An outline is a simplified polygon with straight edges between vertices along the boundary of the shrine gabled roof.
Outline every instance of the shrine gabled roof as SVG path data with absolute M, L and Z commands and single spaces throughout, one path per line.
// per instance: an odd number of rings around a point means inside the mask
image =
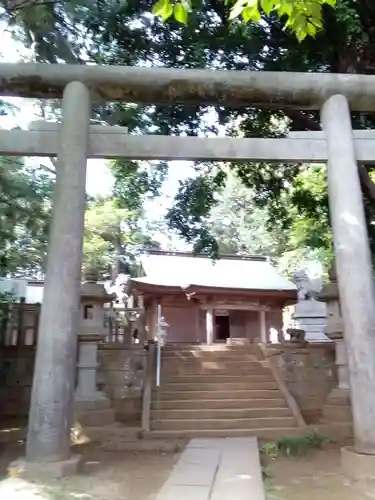
M 234 256 L 224 256 L 215 261 L 205 256 L 195 256 L 185 253 L 154 251 L 142 257 L 141 262 L 145 276 L 140 278 L 132 278 L 133 284 L 142 284 L 154 286 L 186 289 L 193 286 L 205 288 L 214 288 L 243 290 L 272 291 L 296 291 L 297 287 L 281 275 L 266 257 L 254 257 L 238 255 Z

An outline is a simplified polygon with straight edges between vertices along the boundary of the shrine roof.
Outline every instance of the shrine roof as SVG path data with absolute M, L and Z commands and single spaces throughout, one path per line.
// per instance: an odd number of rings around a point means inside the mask
M 271 263 L 267 257 L 235 255 L 226 255 L 215 261 L 207 256 L 194 256 L 188 253 L 153 251 L 141 258 L 142 268 L 145 276 L 131 279 L 136 288 L 137 283 L 154 286 L 186 289 L 195 286 L 206 288 L 219 288 L 243 290 L 286 291 L 296 291 L 297 287 L 281 275 Z

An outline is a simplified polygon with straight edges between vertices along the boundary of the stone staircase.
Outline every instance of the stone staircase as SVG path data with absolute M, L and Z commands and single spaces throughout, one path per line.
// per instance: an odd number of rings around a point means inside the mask
M 228 346 L 219 344 L 212 346 L 168 346 L 163 349 L 161 378 L 161 387 L 153 389 L 151 420 L 151 436 L 156 437 L 184 438 L 201 437 L 224 437 L 252 435 L 265 439 L 273 439 L 281 436 L 302 433 L 299 426 L 258 346 L 254 345 Z

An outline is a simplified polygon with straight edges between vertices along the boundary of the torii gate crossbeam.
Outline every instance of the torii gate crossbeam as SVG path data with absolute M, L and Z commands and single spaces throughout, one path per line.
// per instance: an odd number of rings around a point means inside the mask
M 280 163 L 281 162 L 299 162 L 322 163 L 328 160 L 327 142 L 322 132 L 311 136 L 307 132 L 300 136 L 278 139 L 268 138 L 193 137 L 148 135 L 128 135 L 125 127 L 90 126 L 88 153 L 88 158 L 99 158 L 112 159 L 119 158 L 144 160 L 237 161 L 247 162 L 252 161 Z M 41 125 L 37 130 L 0 130 L 0 154 L 7 156 L 29 156 L 52 157 L 57 156 L 59 145 L 59 127 L 49 124 L 43 129 Z M 362 163 L 375 163 L 375 131 L 359 131 L 354 131 L 354 142 L 357 158 Z

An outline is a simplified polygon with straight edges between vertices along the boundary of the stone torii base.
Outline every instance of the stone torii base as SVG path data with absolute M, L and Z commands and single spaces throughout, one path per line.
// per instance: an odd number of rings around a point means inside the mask
M 41 480 L 62 479 L 62 478 L 77 474 L 80 470 L 82 459 L 81 455 L 70 455 L 70 457 L 65 460 L 50 462 L 37 462 L 35 461 L 31 462 L 24 459 L 17 460 L 11 463 L 8 469 L 9 474 L 13 476 L 27 480 Z

